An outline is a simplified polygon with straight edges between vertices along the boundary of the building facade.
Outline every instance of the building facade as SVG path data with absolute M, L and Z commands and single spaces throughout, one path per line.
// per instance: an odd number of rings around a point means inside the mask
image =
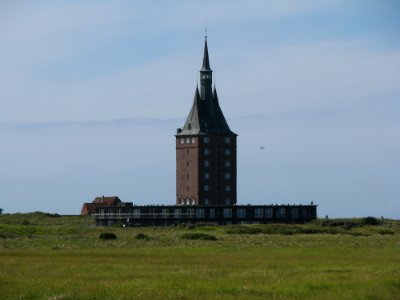
M 212 71 L 210 67 L 207 39 L 205 39 L 203 62 L 200 72 L 200 88 L 196 87 L 193 104 L 183 128 L 178 128 L 176 135 L 176 205 L 233 205 L 237 203 L 237 151 L 236 144 L 237 134 L 231 131 L 220 107 L 216 88 L 212 86 Z
M 148 206 L 131 206 L 97 207 L 95 217 L 96 225 L 101 226 L 113 226 L 115 225 L 127 227 L 144 226 L 168 226 L 182 224 L 194 224 L 203 223 L 220 225 L 239 224 L 256 224 L 279 223 L 302 223 L 307 222 L 316 218 L 316 205 L 207 205 L 203 206 L 199 205 L 150 205 Z

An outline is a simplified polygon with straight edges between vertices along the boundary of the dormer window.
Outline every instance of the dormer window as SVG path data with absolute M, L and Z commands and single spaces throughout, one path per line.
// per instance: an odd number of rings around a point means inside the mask
M 188 125 L 188 130 L 191 130 L 192 127 L 190 122 Z

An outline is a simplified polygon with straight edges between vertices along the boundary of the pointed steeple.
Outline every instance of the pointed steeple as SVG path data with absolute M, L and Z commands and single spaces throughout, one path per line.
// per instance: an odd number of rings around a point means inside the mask
M 200 96 L 203 101 L 207 101 L 207 99 L 211 99 L 212 95 L 212 71 L 210 67 L 207 42 L 207 37 L 206 35 L 205 40 L 203 62 L 203 63 L 202 67 L 200 71 Z
M 203 63 L 202 69 L 200 71 L 200 86 L 196 86 L 196 89 L 193 104 L 184 126 L 178 131 L 177 135 L 193 135 L 200 134 L 223 135 L 237 135 L 231 131 L 220 108 L 216 88 L 212 86 L 212 71 L 210 67 L 207 43 L 207 36 L 205 40 Z
M 211 70 L 210 67 L 209 57 L 208 52 L 207 39 L 207 35 L 205 38 L 204 52 L 203 59 L 203 63 L 201 71 L 202 70 Z

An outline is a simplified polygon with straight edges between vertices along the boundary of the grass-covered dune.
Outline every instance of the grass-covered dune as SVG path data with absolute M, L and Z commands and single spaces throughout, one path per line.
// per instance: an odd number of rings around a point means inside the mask
M 92 217 L 62 216 L 37 212 L 30 214 L 12 214 L 0 216 L 0 299 L 7 299 L 327 299 L 398 299 L 400 292 L 400 221 L 370 218 L 354 219 L 320 219 L 308 224 L 298 225 L 284 225 L 280 224 L 221 226 L 184 226 L 161 228 L 95 228 Z

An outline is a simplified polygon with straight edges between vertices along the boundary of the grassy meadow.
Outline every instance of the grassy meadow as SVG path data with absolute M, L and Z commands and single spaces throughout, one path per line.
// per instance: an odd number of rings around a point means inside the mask
M 0 299 L 7 299 L 400 299 L 400 221 L 385 220 L 373 225 L 363 219 L 319 220 L 303 225 L 281 225 L 187 226 L 159 228 L 94 228 L 92 218 L 61 216 L 42 213 L 4 215 L 0 215 Z M 99 239 L 102 233 L 114 234 L 116 239 Z

